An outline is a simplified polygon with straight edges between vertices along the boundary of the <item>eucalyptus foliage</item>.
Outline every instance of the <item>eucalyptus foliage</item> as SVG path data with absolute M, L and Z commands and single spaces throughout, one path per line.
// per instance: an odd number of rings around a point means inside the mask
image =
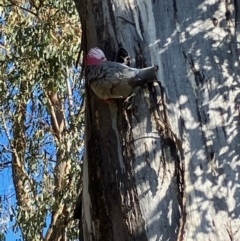
M 12 177 L 16 195 L 16 203 L 11 206 L 11 219 L 17 221 L 12 230 L 17 231 L 19 226 L 24 240 L 58 240 L 63 236 L 69 240 L 76 240 L 78 230 L 72 214 L 79 191 L 79 181 L 81 151 L 83 147 L 83 112 L 81 108 L 83 102 L 77 74 L 78 72 L 74 67 L 80 47 L 80 29 L 78 17 L 72 0 L 33 0 L 29 1 L 17 0 L 2 0 L 0 4 L 0 133 L 0 173 L 7 169 L 12 170 Z M 9 212 L 8 198 L 4 196 L 0 199 L 0 204 Z M 63 128 L 57 130 L 54 126 L 60 113 Z M 5 237 L 0 231 L 0 240 Z M 56 103 L 61 103 L 62 109 Z M 52 101 L 56 96 L 57 102 Z

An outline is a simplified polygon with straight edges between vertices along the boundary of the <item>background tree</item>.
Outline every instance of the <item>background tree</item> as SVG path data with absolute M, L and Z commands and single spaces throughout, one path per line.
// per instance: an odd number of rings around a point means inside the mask
M 81 19 L 83 52 L 85 56 L 90 48 L 97 46 L 103 50 L 109 60 L 113 60 L 119 46 L 125 47 L 131 56 L 132 65 L 139 68 L 155 64 L 159 65 L 158 78 L 162 84 L 161 88 L 153 86 L 139 90 L 129 109 L 124 106 L 124 100 L 118 100 L 107 104 L 97 98 L 87 86 L 86 113 L 86 127 L 83 186 L 83 230 L 84 240 L 221 240 L 240 240 L 239 217 L 240 212 L 239 147 L 240 140 L 239 129 L 239 70 L 240 6 L 237 1 L 202 0 L 195 2 L 189 0 L 173 1 L 102 1 L 75 0 L 76 5 Z
M 73 212 L 79 188 L 79 176 L 81 152 L 83 145 L 83 116 L 82 107 L 83 101 L 80 93 L 80 84 L 78 80 L 77 71 L 74 67 L 79 50 L 80 40 L 80 26 L 73 1 L 53 1 L 49 0 L 41 1 L 22 1 L 2 0 L 0 6 L 1 25 L 0 30 L 0 76 L 0 126 L 1 142 L 0 146 L 1 156 L 0 168 L 6 167 L 11 168 L 17 203 L 12 208 L 12 216 L 16 215 L 16 224 L 13 228 L 15 232 L 19 226 L 24 240 L 73 240 L 77 238 L 78 231 L 77 224 L 73 219 Z M 7 202 L 8 197 L 4 195 L 0 201 L 3 206 L 8 209 Z

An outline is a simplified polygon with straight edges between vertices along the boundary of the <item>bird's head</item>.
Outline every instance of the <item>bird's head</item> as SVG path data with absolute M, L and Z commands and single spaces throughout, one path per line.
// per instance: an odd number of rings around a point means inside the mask
M 89 65 L 98 65 L 107 60 L 105 56 L 105 55 L 102 50 L 96 47 L 95 48 L 91 48 L 87 55 L 86 65 L 88 66 Z

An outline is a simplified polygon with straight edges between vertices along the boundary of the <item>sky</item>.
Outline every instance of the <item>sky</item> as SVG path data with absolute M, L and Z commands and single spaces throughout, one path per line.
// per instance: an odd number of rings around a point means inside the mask
M 6 231 L 6 241 L 22 241 L 20 229 L 13 228 L 15 223 L 14 217 L 12 222 L 9 216 L 14 214 L 12 208 L 16 208 L 16 200 L 14 187 L 12 179 L 12 172 L 11 165 L 8 166 L 10 167 L 6 167 L 2 169 L 0 165 L 0 195 L 2 202 L 6 204 L 4 208 L 1 211 L 1 200 L 0 203 L 0 231 Z M 11 149 L 9 146 L 8 139 L 2 126 L 0 125 L 0 154 L 5 148 Z M 52 135 L 46 134 L 48 136 L 47 141 L 50 144 L 44 144 L 43 148 L 49 153 L 52 153 L 54 157 L 56 152 L 54 141 Z M 2 154 L 0 157 L 0 163 L 6 161 L 11 161 L 12 157 L 8 154 L 6 155 Z M 27 113 L 31 113 L 31 109 L 32 101 L 29 101 L 29 105 L 27 109 Z M 39 121 L 39 115 L 33 115 L 35 119 L 31 120 L 32 124 L 35 121 Z M 50 216 L 48 216 L 46 220 L 47 224 L 45 231 L 50 223 Z M 75 92 L 74 97 L 78 98 L 78 101 L 80 101 L 81 97 L 80 98 L 79 93 Z M 31 136 L 31 129 L 36 127 L 31 125 L 31 128 L 28 129 L 28 136 Z M 49 122 L 49 115 L 46 114 L 44 121 Z M 40 173 L 40 161 L 38 158 L 38 169 L 37 173 Z M 83 149 L 79 151 L 80 155 L 79 158 L 80 160 L 83 154 Z M 1 112 L 0 115 L 0 123 L 2 122 L 1 119 Z M 28 119 L 25 124 L 28 125 Z M 41 148 L 39 150 L 43 151 Z M 6 159 L 2 158 L 6 157 Z
M 11 211 L 11 206 L 15 206 L 16 202 L 15 195 L 15 193 L 12 181 L 12 173 L 11 168 L 4 168 L 2 171 L 0 168 L 0 195 L 3 202 L 7 199 L 8 206 L 1 212 L 0 223 L 0 231 L 2 231 L 6 232 L 6 240 L 9 241 L 22 241 L 21 236 L 21 232 L 19 231 L 15 233 L 14 231 L 13 233 L 14 220 L 12 223 L 10 220 L 10 215 L 13 214 L 12 209 Z M 0 143 L 7 141 L 5 140 L 1 138 Z

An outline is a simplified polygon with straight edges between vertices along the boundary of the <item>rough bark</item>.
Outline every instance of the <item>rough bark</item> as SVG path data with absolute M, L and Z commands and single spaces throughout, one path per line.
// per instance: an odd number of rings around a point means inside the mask
M 123 107 L 123 99 L 107 104 L 100 100 L 86 87 L 86 130 L 83 191 L 83 224 L 84 240 L 223 240 L 240 240 L 239 223 L 240 208 L 239 199 L 240 194 L 239 167 L 239 145 L 240 141 L 239 128 L 239 40 L 240 4 L 236 1 L 203 0 L 195 2 L 188 0 L 178 1 L 102 0 L 75 0 L 81 18 L 84 55 L 92 47 L 101 47 L 109 60 L 114 60 L 114 56 L 119 46 L 125 47 L 131 56 L 131 65 L 139 68 L 155 64 L 159 66 L 158 77 L 164 88 L 166 99 L 162 99 L 163 88 L 154 87 L 139 91 L 131 108 L 127 109 Z M 179 155 L 183 147 L 183 155 Z

